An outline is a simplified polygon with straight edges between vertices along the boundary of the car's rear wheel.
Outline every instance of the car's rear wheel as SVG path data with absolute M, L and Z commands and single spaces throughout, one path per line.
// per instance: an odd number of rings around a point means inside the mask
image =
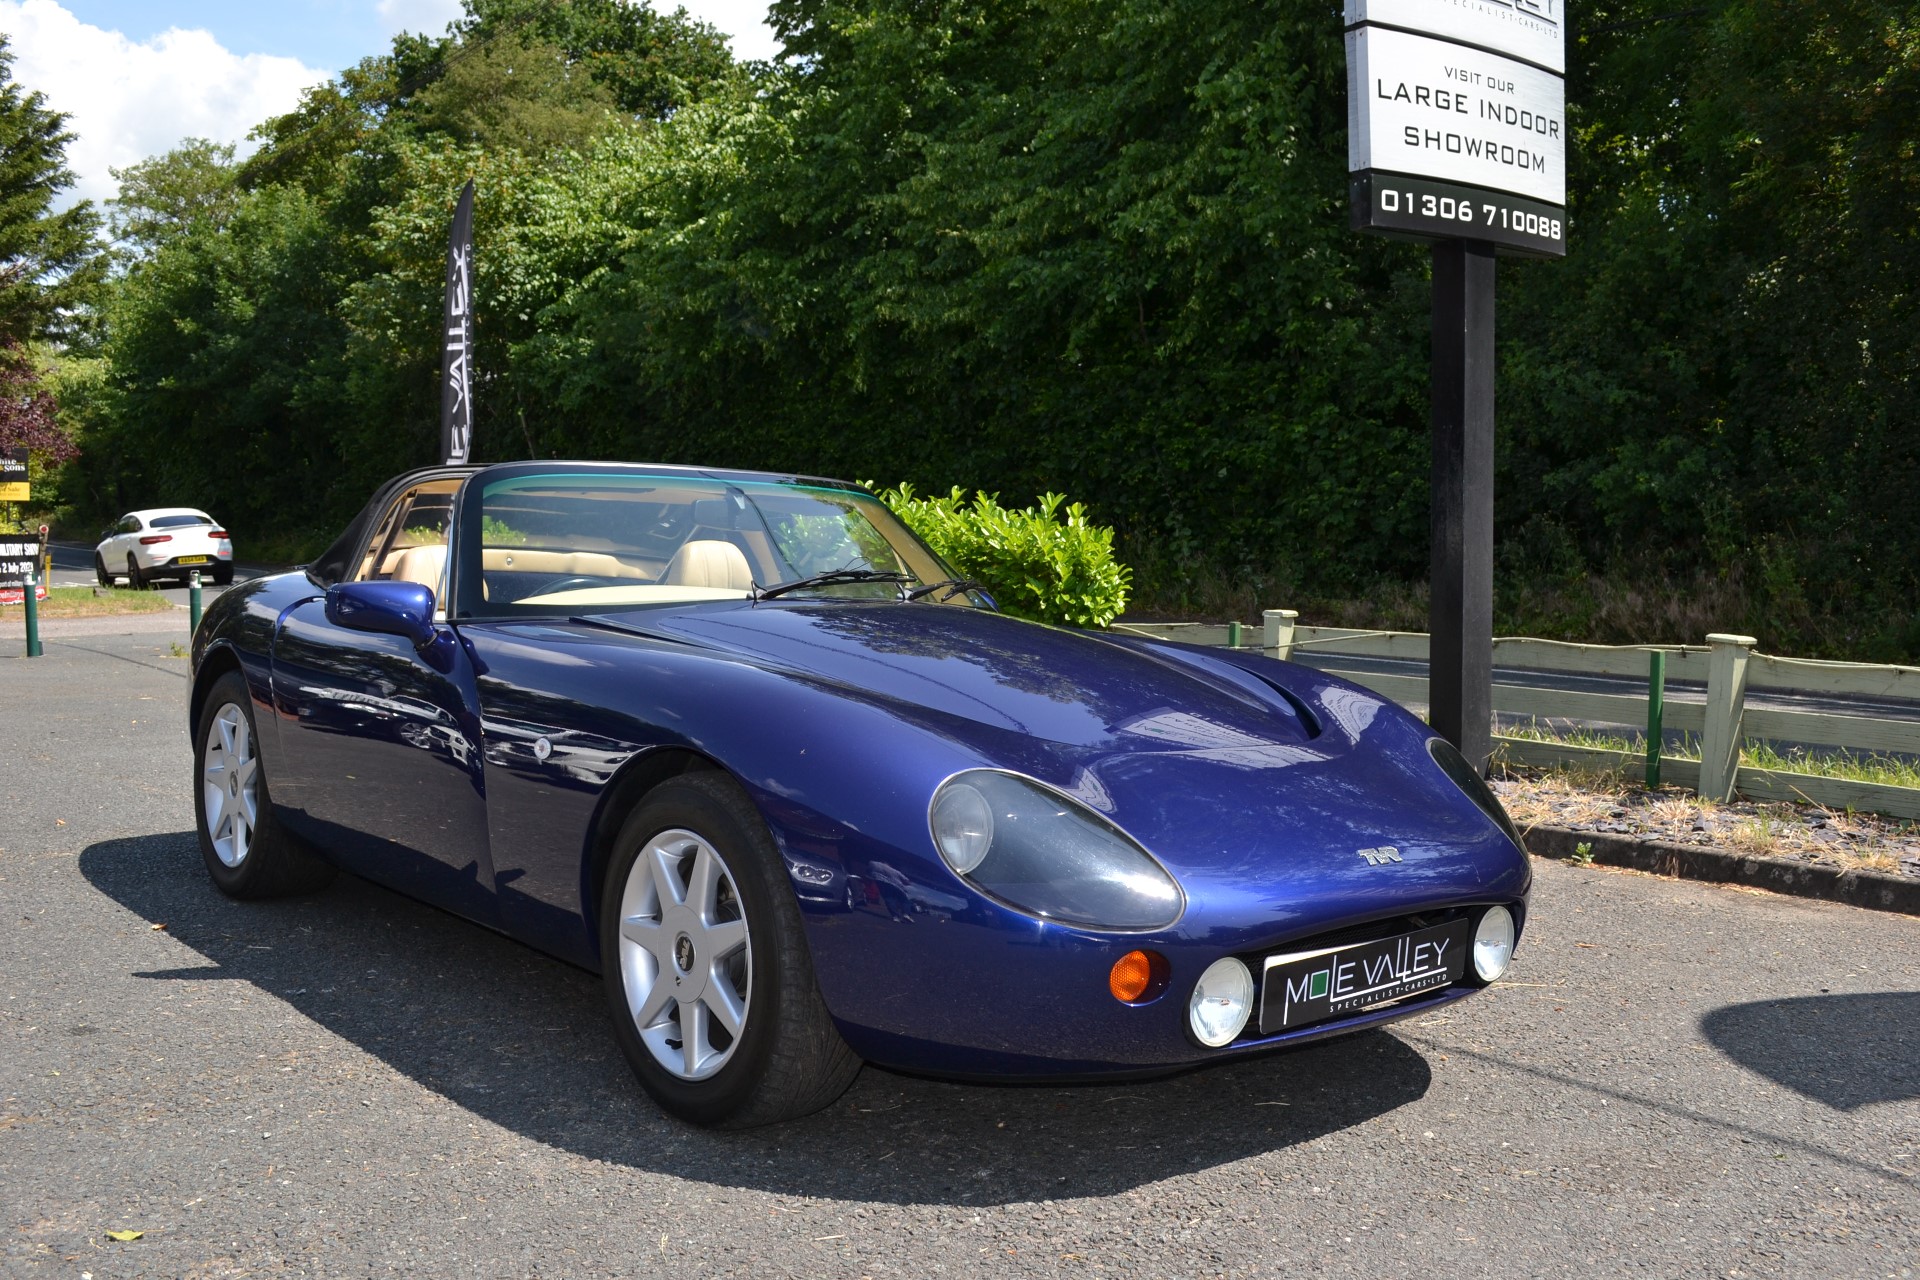
M 739 1129 L 803 1116 L 833 1102 L 856 1076 L 861 1062 L 841 1040 L 818 990 L 795 897 L 761 815 L 730 778 L 709 772 L 684 776 L 659 786 L 629 817 L 617 838 L 603 894 L 601 922 L 603 972 L 617 1039 L 645 1090 L 668 1112 L 695 1124 Z
M 195 758 L 195 796 L 199 844 L 214 885 L 229 896 L 247 900 L 316 890 L 333 879 L 334 869 L 279 824 L 259 757 L 250 696 L 244 677 L 234 670 L 216 680 L 202 704 Z
M 230 585 L 233 579 L 233 570 L 231 565 L 216 565 L 212 571 L 212 578 L 215 585 L 222 586 Z

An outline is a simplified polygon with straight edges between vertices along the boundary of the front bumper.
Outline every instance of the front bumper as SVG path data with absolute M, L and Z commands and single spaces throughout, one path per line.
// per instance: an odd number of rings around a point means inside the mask
M 1471 978 L 1379 1007 L 1269 1034 L 1260 1033 L 1258 1006 L 1265 956 L 1410 931 L 1405 906 L 1389 913 L 1228 940 L 1203 927 L 1175 935 L 1101 935 L 1030 921 L 1023 937 L 925 911 L 905 922 L 895 913 L 884 925 L 878 911 L 808 915 L 818 949 L 833 955 L 835 932 L 918 932 L 920 945 L 888 949 L 885 985 L 849 1002 L 830 1000 L 844 1038 L 863 1058 L 889 1067 L 955 1078 L 1050 1080 L 1117 1078 L 1161 1074 L 1319 1041 L 1432 1012 L 1483 989 Z M 1188 1000 L 1206 967 L 1226 955 L 1238 956 L 1256 976 L 1255 1009 L 1245 1030 L 1226 1046 L 1209 1049 L 1191 1035 Z M 1170 979 L 1161 995 L 1143 1004 L 1122 1004 L 1106 989 L 1113 962 L 1138 947 L 1166 957 Z M 1429 905 L 1436 911 L 1507 905 L 1524 933 L 1527 883 L 1523 879 L 1502 890 Z

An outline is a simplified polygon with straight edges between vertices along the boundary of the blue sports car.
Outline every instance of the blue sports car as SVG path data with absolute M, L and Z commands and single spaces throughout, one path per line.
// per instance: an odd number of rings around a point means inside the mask
M 1417 719 L 1358 686 L 1257 655 L 1039 625 L 1003 616 L 859 486 L 784 475 L 605 463 L 526 462 L 418 470 L 391 481 L 313 565 L 231 589 L 208 612 L 194 639 L 191 720 L 200 846 L 216 886 L 241 898 L 315 889 L 341 867 L 603 974 L 617 1039 L 646 1090 L 670 1113 L 701 1125 L 750 1126 L 807 1114 L 835 1099 L 865 1062 L 964 1079 L 1068 1079 L 1165 1072 L 1371 1027 L 1455 1001 L 1503 975 L 1524 922 L 1531 875 L 1514 827 L 1475 770 Z

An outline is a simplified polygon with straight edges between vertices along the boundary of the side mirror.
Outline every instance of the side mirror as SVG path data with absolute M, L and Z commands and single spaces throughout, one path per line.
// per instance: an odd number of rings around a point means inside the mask
M 325 598 L 325 614 L 330 623 L 347 629 L 400 636 L 408 640 L 418 649 L 428 649 L 436 639 L 433 592 L 423 585 L 404 581 L 380 581 L 376 582 L 343 582 L 330 587 Z

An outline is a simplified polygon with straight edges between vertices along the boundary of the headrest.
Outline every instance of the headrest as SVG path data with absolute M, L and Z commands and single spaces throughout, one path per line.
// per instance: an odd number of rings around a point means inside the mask
M 661 582 L 666 584 L 747 590 L 752 587 L 752 570 L 743 552 L 733 544 L 718 540 L 694 540 L 683 544 L 674 554 L 667 566 Z

